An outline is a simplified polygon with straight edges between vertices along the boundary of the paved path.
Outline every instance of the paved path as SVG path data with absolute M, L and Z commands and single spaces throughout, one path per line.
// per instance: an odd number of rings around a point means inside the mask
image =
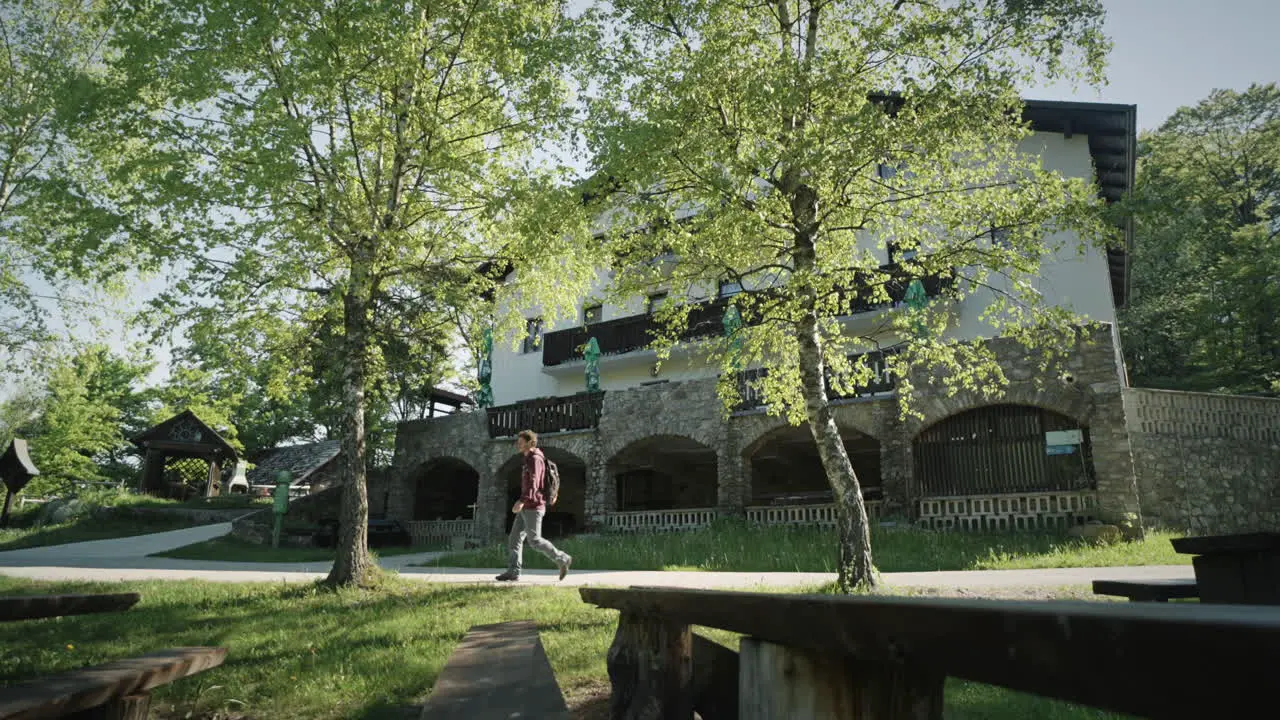
M 47 580 L 119 581 L 132 580 L 180 580 L 193 579 L 224 582 L 308 582 L 325 577 L 331 562 L 277 563 L 225 562 L 152 557 L 148 555 L 221 536 L 230 531 L 230 522 L 147 535 L 0 552 L 0 575 Z M 1194 578 L 1190 565 L 1160 566 L 1023 570 L 883 573 L 882 580 L 890 587 L 974 588 L 1087 585 L 1096 578 Z M 526 570 L 522 584 L 545 584 L 567 586 L 604 585 L 620 586 L 653 585 L 693 588 L 813 587 L 836 580 L 834 574 L 662 571 L 573 571 L 561 584 L 554 571 Z M 379 558 L 381 565 L 413 580 L 458 583 L 493 582 L 495 569 L 411 567 L 438 557 L 441 553 L 420 553 Z

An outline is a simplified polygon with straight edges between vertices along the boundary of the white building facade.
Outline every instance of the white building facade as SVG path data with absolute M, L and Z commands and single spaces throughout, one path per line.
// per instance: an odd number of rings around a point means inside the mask
M 696 527 L 727 515 L 759 522 L 829 523 L 835 513 L 808 428 L 794 428 L 764 413 L 751 395 L 727 418 L 714 391 L 720 368 L 705 361 L 695 342 L 685 343 L 659 366 L 648 344 L 654 306 L 672 300 L 659 291 L 619 304 L 600 301 L 608 277 L 601 272 L 596 289 L 578 309 L 577 316 L 546 328 L 535 310 L 526 314 L 528 334 L 514 351 L 509 342 L 494 342 L 491 383 L 494 407 L 400 426 L 386 515 L 405 521 L 423 538 L 460 535 L 488 539 L 502 533 L 519 476 L 510 436 L 522 429 L 535 429 L 564 478 L 561 504 L 546 519 L 551 533 Z M 900 420 L 894 379 L 886 374 L 837 403 L 841 430 L 869 502 L 880 514 L 940 528 L 1059 527 L 1095 518 L 1125 523 L 1139 513 L 1121 394 L 1126 382 L 1115 325 L 1116 309 L 1126 300 L 1126 250 L 1079 249 L 1068 237 L 1060 250 L 1046 260 L 1036 286 L 1048 304 L 1066 307 L 1086 319 L 1065 379 L 1036 378 L 1034 364 L 1013 342 L 996 341 L 997 354 L 1011 383 L 1005 396 L 994 402 L 962 394 L 947 398 L 917 384 L 923 420 Z M 1024 114 L 1035 132 L 1020 147 L 1063 175 L 1092 179 L 1105 200 L 1118 201 L 1133 184 L 1136 127 L 1134 106 L 1028 101 Z M 724 302 L 738 287 L 710 288 L 691 316 L 691 338 L 721 333 Z M 961 341 L 992 335 L 979 316 L 991 298 L 980 291 L 955 304 L 951 332 Z M 600 346 L 599 392 L 587 393 L 581 347 L 591 337 Z M 845 322 L 853 328 L 881 317 L 891 304 L 855 308 Z M 944 276 L 924 281 L 927 294 L 935 295 L 951 278 Z M 885 266 L 894 260 L 881 248 Z M 902 287 L 891 298 L 901 302 Z

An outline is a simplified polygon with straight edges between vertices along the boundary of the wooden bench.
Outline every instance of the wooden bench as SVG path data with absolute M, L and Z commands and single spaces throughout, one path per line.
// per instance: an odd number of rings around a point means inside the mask
M 821 718 L 846 717 L 936 720 L 943 717 L 944 683 L 950 676 L 1111 711 L 1156 718 L 1251 717 L 1273 701 L 1274 669 L 1280 661 L 1280 612 L 1276 608 L 1194 604 L 1043 602 L 897 597 L 772 594 L 656 588 L 581 588 L 583 601 L 620 611 L 618 629 L 606 660 L 612 685 L 610 717 L 689 718 L 695 708 L 704 719 Z M 690 630 L 695 624 L 743 634 L 738 653 L 699 639 Z M 1194 659 L 1194 678 L 1187 680 L 1188 658 Z
M 568 719 L 568 710 L 538 635 L 537 629 L 533 621 L 515 621 L 497 624 L 472 627 L 446 662 L 424 707 L 420 720 L 504 720 L 515 717 L 527 718 Z
M 37 720 L 77 714 L 77 718 L 98 717 L 114 720 L 146 720 L 149 708 L 151 690 L 222 664 L 228 650 L 220 647 L 190 647 L 163 650 L 136 657 L 42 677 L 0 688 L 0 720 Z M 112 593 L 88 595 L 0 596 L 0 621 L 17 621 L 127 610 L 141 600 L 138 593 Z
M 1199 594 L 1197 583 L 1194 579 L 1155 579 L 1151 580 L 1095 580 L 1092 584 L 1093 594 L 1126 597 L 1135 602 L 1167 602 L 1172 599 L 1198 598 Z

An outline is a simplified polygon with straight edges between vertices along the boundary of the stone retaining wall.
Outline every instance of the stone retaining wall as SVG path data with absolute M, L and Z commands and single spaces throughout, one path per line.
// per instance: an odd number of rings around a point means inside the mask
M 1130 389 L 1125 395 L 1130 433 L 1144 516 L 1148 523 L 1197 534 L 1217 534 L 1280 529 L 1280 399 L 1142 389 Z

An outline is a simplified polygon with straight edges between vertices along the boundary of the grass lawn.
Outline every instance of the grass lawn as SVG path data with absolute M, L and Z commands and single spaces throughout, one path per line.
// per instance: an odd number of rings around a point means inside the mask
M 154 718 L 417 718 L 415 707 L 428 692 L 449 654 L 471 625 L 532 618 L 538 622 L 544 644 L 558 680 L 578 718 L 600 717 L 600 691 L 607 691 L 606 657 L 618 613 L 587 606 L 573 589 L 488 585 L 435 585 L 390 578 L 378 589 L 329 592 L 312 585 L 234 584 L 195 582 L 95 583 L 47 583 L 0 577 L 0 594 L 138 591 L 143 601 L 127 612 L 0 624 L 0 684 L 169 647 L 218 644 L 230 649 L 222 667 L 158 689 L 153 705 Z M 1006 720 L 1029 717 L 1068 720 L 1114 716 L 981 685 L 948 681 L 948 718 Z M 735 647 L 734 635 L 714 632 L 715 639 Z
M 574 569 L 615 570 L 686 570 L 768 572 L 835 572 L 836 542 L 833 530 L 779 527 L 753 528 L 734 523 L 720 523 L 705 529 L 681 533 L 622 535 L 570 538 L 555 543 L 574 557 Z M 871 536 L 874 562 L 881 572 L 1078 567 L 1169 564 L 1190 564 L 1192 558 L 1174 552 L 1169 540 L 1178 535 L 1151 531 L 1143 541 L 1103 545 L 1057 535 L 1025 533 L 984 534 L 931 532 L 904 528 L 874 528 Z M 429 564 L 444 567 L 495 568 L 506 566 L 506 548 L 496 545 L 475 550 L 445 555 Z M 524 551 L 528 567 L 549 569 L 553 566 L 540 553 Z
M 110 516 L 102 517 L 81 516 L 67 522 L 36 527 L 15 527 L 0 529 L 0 552 L 17 549 L 105 539 L 120 538 L 192 527 L 193 523 L 190 519 L 164 516 L 123 518 Z
M 334 550 L 321 548 L 282 548 L 274 549 L 268 545 L 261 545 L 238 538 L 225 536 L 159 553 L 153 556 L 199 560 L 210 560 L 236 562 L 297 562 L 328 561 L 334 559 Z M 443 549 L 444 545 L 436 546 L 424 546 L 378 548 L 372 552 L 384 557 L 424 552 Z

